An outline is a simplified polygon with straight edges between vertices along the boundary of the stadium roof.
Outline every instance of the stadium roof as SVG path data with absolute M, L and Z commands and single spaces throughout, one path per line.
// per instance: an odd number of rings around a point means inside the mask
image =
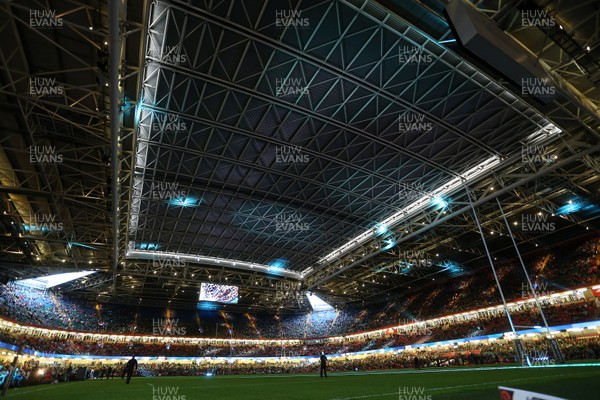
M 1 274 L 10 279 L 23 279 L 53 273 L 95 269 L 95 275 L 62 286 L 62 290 L 102 300 L 151 304 L 194 305 L 202 281 L 240 286 L 240 305 L 260 308 L 309 309 L 305 292 L 312 291 L 331 304 L 366 301 L 469 273 L 488 264 L 478 227 L 479 222 L 493 257 L 500 261 L 516 255 L 496 198 L 500 201 L 522 253 L 598 231 L 599 201 L 599 52 L 600 12 L 595 2 L 473 1 L 468 6 L 506 34 L 498 39 L 513 46 L 550 78 L 553 96 L 542 101 L 531 97 L 502 70 L 466 48 L 444 14 L 445 1 L 346 0 L 326 1 L 157 1 L 123 1 L 117 46 L 111 44 L 108 3 L 82 1 L 48 1 L 44 7 L 33 1 L 2 3 L 1 90 L 0 207 L 4 235 L 0 241 Z M 528 10 L 545 11 L 553 26 L 523 26 Z M 118 66 L 118 86 L 110 73 L 111 57 Z M 522 226 L 528 222 L 547 224 L 533 231 Z M 119 148 L 110 140 L 118 132 Z

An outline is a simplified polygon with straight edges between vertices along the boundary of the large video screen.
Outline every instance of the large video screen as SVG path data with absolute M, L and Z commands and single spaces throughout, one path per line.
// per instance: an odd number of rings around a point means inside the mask
M 224 285 L 208 283 L 202 283 L 201 285 L 199 301 L 207 301 L 225 303 L 238 303 L 238 287 L 234 286 Z

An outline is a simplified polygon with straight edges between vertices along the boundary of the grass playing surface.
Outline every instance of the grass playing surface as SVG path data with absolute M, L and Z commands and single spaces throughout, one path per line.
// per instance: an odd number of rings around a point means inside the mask
M 498 385 L 534 391 L 574 400 L 581 399 L 600 399 L 600 365 L 591 367 L 577 366 L 542 368 L 459 369 L 380 371 L 357 373 L 330 373 L 328 378 L 319 378 L 318 374 L 192 377 L 135 377 L 128 386 L 122 379 L 84 381 L 38 386 L 10 390 L 7 397 L 17 400 L 193 400 L 233 399 L 256 400 L 284 399 L 321 400 L 399 399 L 399 389 L 405 390 L 402 400 L 489 399 L 499 399 Z M 413 395 L 420 390 L 424 392 Z

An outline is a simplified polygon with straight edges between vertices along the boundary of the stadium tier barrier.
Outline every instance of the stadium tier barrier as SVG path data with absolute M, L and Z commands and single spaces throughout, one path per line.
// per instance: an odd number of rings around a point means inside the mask
M 432 348 L 460 346 L 464 344 L 477 343 L 501 339 L 510 341 L 518 337 L 533 340 L 539 340 L 548 335 L 558 335 L 562 333 L 571 334 L 575 337 L 581 337 L 586 338 L 591 336 L 600 338 L 600 320 L 579 323 L 553 326 L 548 329 L 540 327 L 518 331 L 516 335 L 511 332 L 500 333 L 482 336 L 462 338 L 426 343 L 418 343 L 410 345 L 344 353 L 326 354 L 330 358 L 343 357 L 354 357 L 358 356 L 382 354 L 390 352 L 397 352 Z M 249 356 L 203 357 L 191 356 L 187 357 L 147 356 L 138 357 L 143 361 L 190 361 L 209 360 L 233 362 L 238 361 L 271 361 L 284 359 L 290 361 L 304 361 L 317 362 L 319 351 L 310 356 Z M 24 348 L 20 354 L 24 355 L 45 358 L 77 360 L 101 360 L 126 361 L 132 356 L 83 355 L 46 353 Z M 17 354 L 19 347 L 13 344 L 0 342 L 0 349 L 8 350 L 1 355 L 13 356 Z

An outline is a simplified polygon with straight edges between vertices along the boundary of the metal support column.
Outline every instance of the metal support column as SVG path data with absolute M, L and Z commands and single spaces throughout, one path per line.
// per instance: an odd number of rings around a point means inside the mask
M 532 293 L 536 304 L 541 316 L 546 330 L 548 334 L 548 339 L 552 340 L 548 323 L 537 295 L 534 289 L 525 265 L 522 258 L 520 251 L 512 233 L 510 226 L 502 207 L 497 197 L 496 201 L 503 217 L 509 235 L 511 239 L 524 273 L 527 280 L 528 286 Z M 559 347 L 554 343 L 551 348 L 557 361 L 561 364 L 563 361 L 563 357 Z
M 518 338 L 503 291 L 494 265 L 492 257 L 489 251 L 481 225 L 468 187 L 464 183 L 465 190 L 478 228 L 481 236 L 482 242 L 494 276 L 504 307 L 511 329 L 515 337 L 514 342 L 517 355 L 521 361 L 526 360 L 528 366 L 532 366 L 528 357 L 524 357 L 525 355 L 522 343 Z
M 120 40 L 119 32 L 120 26 L 119 11 L 121 0 L 109 0 L 109 63 L 110 107 L 110 128 L 111 138 L 112 198 L 111 206 L 112 213 L 113 263 L 113 295 L 116 295 L 117 286 L 116 283 L 118 264 L 119 246 L 118 223 L 119 185 L 118 185 L 120 161 L 119 152 L 119 135 L 120 117 L 119 109 L 120 105 L 119 76 Z

